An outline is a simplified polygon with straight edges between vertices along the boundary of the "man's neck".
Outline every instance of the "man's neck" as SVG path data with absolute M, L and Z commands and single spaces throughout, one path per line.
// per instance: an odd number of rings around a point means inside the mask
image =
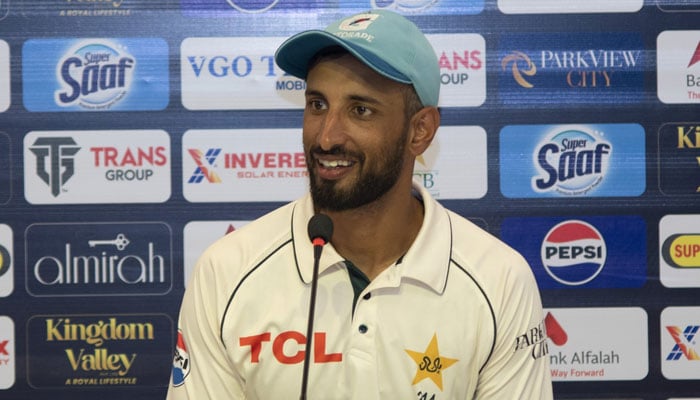
M 358 209 L 339 212 L 328 212 L 334 223 L 334 233 L 332 243 L 337 252 L 343 257 L 351 262 L 372 280 L 406 253 L 418 234 L 423 221 L 423 206 L 422 201 L 416 198 L 410 193 L 401 198 L 390 201 L 378 201 Z

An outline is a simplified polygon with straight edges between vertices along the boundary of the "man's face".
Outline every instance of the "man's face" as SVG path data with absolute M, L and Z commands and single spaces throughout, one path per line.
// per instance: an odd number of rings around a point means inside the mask
M 401 85 L 379 75 L 350 55 L 326 59 L 318 63 L 310 70 L 307 78 L 306 105 L 304 113 L 303 138 L 309 173 L 311 194 L 315 205 L 320 209 L 331 211 L 340 211 L 358 208 L 379 199 L 395 185 L 402 173 L 413 166 L 405 166 L 405 148 L 409 133 L 404 111 L 404 99 Z

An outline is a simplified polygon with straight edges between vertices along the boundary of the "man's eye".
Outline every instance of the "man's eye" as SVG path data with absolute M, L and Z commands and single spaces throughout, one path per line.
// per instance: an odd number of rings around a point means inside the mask
M 367 107 L 363 106 L 356 106 L 355 109 L 355 111 L 358 115 L 363 116 L 367 116 L 371 114 L 371 110 Z
M 308 103 L 308 107 L 314 110 L 321 110 L 325 108 L 324 104 L 322 101 L 318 100 L 310 100 Z

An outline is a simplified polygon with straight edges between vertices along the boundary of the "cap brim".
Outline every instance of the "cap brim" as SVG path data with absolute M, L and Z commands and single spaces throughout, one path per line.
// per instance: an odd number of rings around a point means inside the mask
M 298 34 L 286 40 L 276 51 L 275 58 L 277 65 L 290 74 L 302 79 L 307 79 L 309 62 L 320 50 L 333 46 L 339 46 L 345 49 L 353 55 L 378 73 L 390 79 L 404 83 L 411 83 L 410 79 L 383 61 L 380 57 L 367 50 L 354 45 L 328 32 L 320 30 L 310 30 Z

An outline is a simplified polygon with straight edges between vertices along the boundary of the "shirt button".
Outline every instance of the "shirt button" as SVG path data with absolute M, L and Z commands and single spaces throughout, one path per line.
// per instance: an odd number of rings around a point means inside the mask
M 360 324 L 358 328 L 359 332 L 362 334 L 366 333 L 368 331 L 368 327 L 364 324 Z
M 364 300 L 369 300 L 371 297 L 371 292 L 367 292 L 369 293 L 366 293 L 363 297 Z

